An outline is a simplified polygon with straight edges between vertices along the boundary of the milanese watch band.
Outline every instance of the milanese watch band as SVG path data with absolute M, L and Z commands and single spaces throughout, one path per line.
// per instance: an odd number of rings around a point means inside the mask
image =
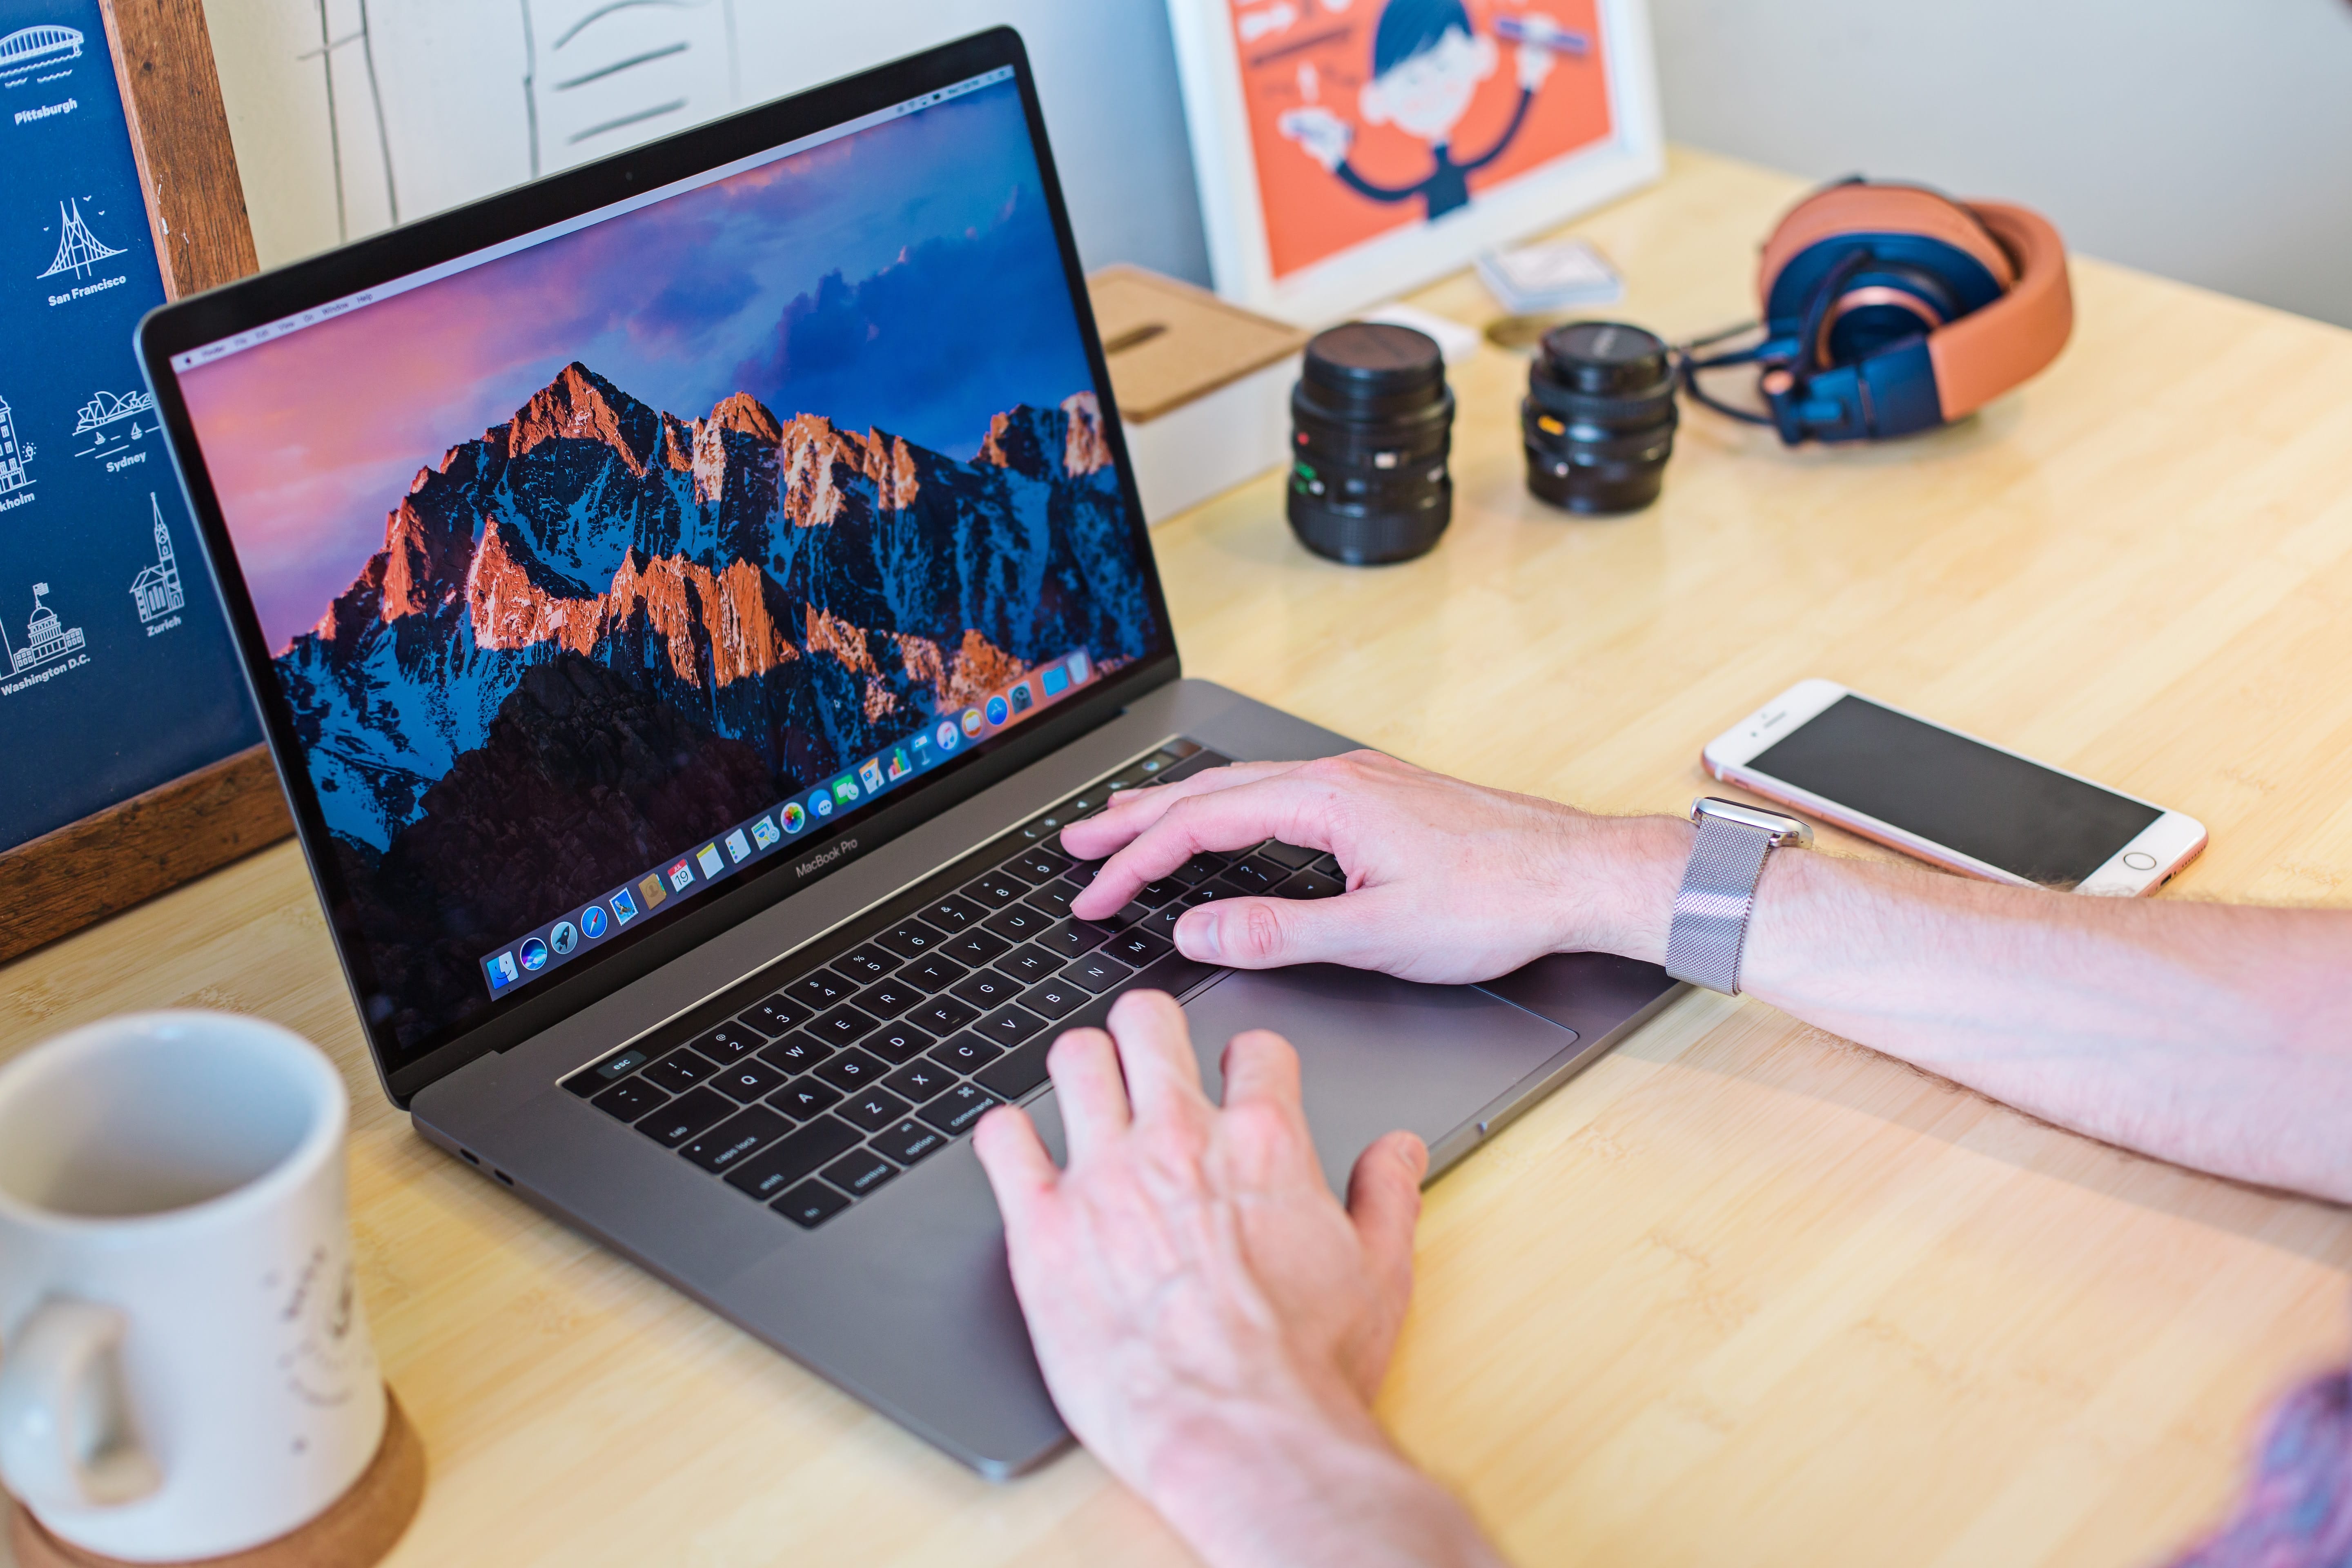
M 1698 829 L 1675 902 L 1664 965 L 1671 975 L 1730 995 L 1738 994 L 1744 941 L 1756 889 L 1766 858 L 1775 846 L 1811 844 L 1811 828 L 1798 819 L 1709 797 L 1695 801 L 1690 814 Z

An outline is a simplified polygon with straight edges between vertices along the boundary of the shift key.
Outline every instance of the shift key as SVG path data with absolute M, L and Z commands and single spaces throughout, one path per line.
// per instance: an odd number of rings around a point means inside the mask
M 772 1198 L 861 1142 L 863 1134 L 829 1114 L 817 1120 L 740 1165 L 724 1178 L 730 1184 L 762 1201 Z

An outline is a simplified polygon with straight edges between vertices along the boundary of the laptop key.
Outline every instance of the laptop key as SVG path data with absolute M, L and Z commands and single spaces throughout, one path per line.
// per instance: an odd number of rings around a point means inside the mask
M 1023 942 L 1040 935 L 1055 922 L 1053 916 L 1027 905 L 1015 903 L 1001 910 L 985 922 L 985 928 L 1007 939 L 1009 943 Z
M 740 1019 L 772 1037 L 783 1036 L 813 1016 L 813 1009 L 778 992 L 740 1015 Z
M 1337 896 L 1345 891 L 1344 884 L 1318 871 L 1311 868 L 1297 871 L 1275 889 L 1275 897 L 1299 900 L 1318 900 Z
M 565 1080 L 565 1087 L 577 1096 L 592 1097 L 606 1087 L 622 1079 L 651 1059 L 650 1053 L 640 1048 L 632 1047 L 597 1064 L 592 1068 Z
M 878 1019 L 889 1020 L 922 1000 L 923 991 L 907 980 L 892 978 L 875 984 L 857 994 L 854 1000 L 855 1005 Z
M 955 1071 L 932 1059 L 923 1057 L 900 1067 L 882 1080 L 882 1086 L 919 1105 L 939 1094 L 955 1080 Z
M 1153 963 L 1174 950 L 1169 942 L 1144 930 L 1135 929 L 1121 933 L 1104 948 L 1104 952 L 1129 964 L 1139 967 Z
M 829 1008 L 846 1000 L 857 987 L 843 978 L 822 969 L 784 986 L 783 994 L 818 1011 Z
M 989 908 L 961 895 L 950 895 L 930 905 L 921 911 L 925 919 L 943 931 L 951 932 L 977 923 L 986 916 Z
M 978 1016 L 979 1009 L 951 996 L 941 996 L 930 999 L 911 1011 L 904 1020 L 938 1037 L 943 1037 L 963 1026 Z
M 1287 870 L 1252 855 L 1229 866 L 1222 875 L 1222 879 L 1252 893 L 1267 893 L 1287 875 Z
M 941 950 L 944 954 L 964 965 L 976 966 L 989 963 L 1015 945 L 1013 942 L 983 928 L 972 928 L 961 932 L 950 940 Z
M 741 1060 L 768 1043 L 765 1035 L 755 1029 L 731 1021 L 710 1031 L 690 1042 L 694 1048 L 702 1054 L 722 1063 Z
M 1033 944 L 1019 949 L 997 960 L 996 967 L 1002 972 L 1025 984 L 1034 984 L 1056 973 L 1063 964 L 1059 958 Z
M 963 896 L 992 908 L 1000 909 L 1019 900 L 1026 890 L 1026 885 L 1018 879 L 992 872 L 977 879 L 961 890 Z
M 718 1071 L 716 1064 L 690 1050 L 679 1049 L 644 1070 L 642 1076 L 659 1088 L 673 1093 L 679 1093 L 707 1080 Z
M 829 1165 L 821 1173 L 826 1181 L 853 1194 L 862 1196 L 877 1189 L 898 1173 L 898 1167 L 871 1150 L 861 1149 Z
M 921 1030 L 901 1025 L 888 1025 L 870 1035 L 860 1045 L 860 1048 L 872 1052 L 893 1063 L 902 1063 L 920 1055 L 935 1043 L 935 1037 Z
M 1157 989 L 1179 996 L 1204 979 L 1218 973 L 1218 966 L 1201 963 L 1171 952 L 1139 973 L 1131 988 Z
M 864 984 L 870 984 L 880 979 L 898 965 L 899 961 L 896 955 L 877 947 L 867 944 L 835 961 L 834 966 L 837 971 Z
M 715 1173 L 728 1171 L 747 1156 L 792 1130 L 791 1119 L 765 1107 L 752 1106 L 720 1122 L 680 1147 L 680 1153 L 704 1169 Z
M 623 1121 L 633 1121 L 670 1100 L 667 1094 L 643 1079 L 632 1078 L 625 1079 L 596 1095 L 589 1103 Z
M 973 1034 L 1003 1048 L 1026 1039 L 1045 1026 L 1045 1020 L 1017 1005 L 1001 1007 L 974 1023 L 971 1028 Z
M 1170 874 L 1171 879 L 1189 885 L 1193 885 L 1205 881 L 1223 869 L 1229 858 L 1222 854 L 1205 853 L 1195 856 Z
M 803 1035 L 793 1035 L 772 1044 L 757 1054 L 761 1059 L 770 1063 L 789 1073 L 803 1071 L 823 1060 L 836 1048 L 830 1043 Z
M 950 989 L 950 994 L 983 1010 L 1009 1002 L 1024 988 L 1020 983 L 1009 979 L 991 968 L 975 972 Z
M 754 1058 L 748 1058 L 722 1068 L 712 1081 L 720 1091 L 740 1101 L 748 1102 L 764 1098 L 787 1081 L 789 1074 Z
M 1044 884 L 1058 878 L 1070 862 L 1065 855 L 1031 847 L 1017 854 L 1004 863 L 1003 869 L 1036 884 Z
M 937 1047 L 929 1053 L 932 1058 L 961 1072 L 969 1073 L 994 1060 L 1002 1053 L 999 1047 L 988 1041 L 969 1034 L 955 1036 Z
M 1345 873 L 1336 857 L 1327 853 L 1318 858 L 1312 864 L 1312 868 L 1328 876 L 1344 882 Z
M 1156 909 L 1180 897 L 1187 890 L 1184 885 L 1169 877 L 1147 884 L 1136 894 L 1136 901 L 1150 909 Z
M 913 984 L 925 993 L 931 994 L 945 990 L 969 972 L 964 963 L 943 952 L 935 952 L 911 963 L 896 977 L 903 983 Z M 950 946 L 961 944 L 964 939 L 961 937 L 951 940 Z
M 996 1097 L 976 1084 L 968 1081 L 956 1084 L 922 1107 L 918 1113 L 920 1119 L 951 1136 L 966 1131 L 992 1107 L 1000 1102 Z
M 850 1199 L 820 1181 L 811 1180 L 803 1183 L 770 1205 L 771 1208 L 806 1229 L 814 1229 L 851 1205 Z
M 804 1122 L 839 1102 L 844 1096 L 840 1089 L 812 1075 L 797 1079 L 765 1101 Z
M 1074 962 L 1062 972 L 1062 978 L 1093 994 L 1107 993 L 1133 975 L 1134 969 L 1106 953 L 1096 953 Z
M 942 939 L 939 932 L 919 921 L 908 921 L 883 934 L 878 940 L 880 945 L 906 959 L 911 960 L 939 946 Z
M 869 1133 L 880 1131 L 908 1113 L 910 1107 L 898 1096 L 877 1086 L 851 1094 L 838 1109 L 837 1114 Z
M 1259 847 L 1257 854 L 1279 866 L 1294 870 L 1305 868 L 1315 861 L 1321 852 L 1314 849 L 1288 844 L 1276 840 L 1271 840 Z
M 829 1162 L 856 1147 L 863 1136 L 856 1130 L 834 1117 L 824 1115 L 737 1165 L 726 1177 L 728 1184 L 763 1200 L 788 1190 Z
M 1220 879 L 1193 888 L 1183 893 L 1178 901 L 1184 907 L 1188 908 L 1209 902 L 1229 900 L 1235 897 L 1249 896 Z
M 1021 1005 L 1049 1019 L 1059 1019 L 1073 1012 L 1092 999 L 1090 993 L 1065 980 L 1052 979 L 1032 987 L 1020 997 Z
M 811 1036 L 835 1045 L 846 1045 L 856 1042 L 873 1031 L 878 1021 L 854 1006 L 845 1005 L 819 1016 L 809 1025 L 807 1031 Z
M 872 1147 L 887 1157 L 903 1166 L 908 1166 L 946 1146 L 949 1138 L 937 1130 L 909 1118 L 872 1139 Z
M 853 1047 L 826 1061 L 816 1069 L 816 1076 L 847 1092 L 856 1093 L 886 1075 L 887 1068 L 886 1064 L 862 1049 Z
M 1064 921 L 1055 924 L 1036 939 L 1038 947 L 1067 959 L 1076 957 L 1099 946 L 1113 933 L 1110 928 L 1087 921 Z
M 1071 902 L 1081 889 L 1065 879 L 1058 879 L 1031 891 L 1024 901 L 1031 906 L 1045 911 L 1055 920 L 1067 918 Z
M 1017 1100 L 1048 1079 L 1047 1058 L 1053 1036 L 1039 1036 L 986 1066 L 973 1076 L 977 1085 L 1006 1101 Z

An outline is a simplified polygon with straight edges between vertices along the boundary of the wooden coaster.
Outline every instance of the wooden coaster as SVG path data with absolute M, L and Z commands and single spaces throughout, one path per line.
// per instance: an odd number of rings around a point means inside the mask
M 321 1514 L 289 1534 L 240 1552 L 202 1560 L 202 1568 L 370 1568 L 391 1551 L 416 1512 L 423 1498 L 426 1466 L 422 1442 L 387 1387 L 386 1428 L 377 1454 L 353 1485 Z M 132 1564 L 60 1542 L 12 1499 L 9 1502 L 9 1537 L 18 1568 L 196 1568 L 196 1564 Z

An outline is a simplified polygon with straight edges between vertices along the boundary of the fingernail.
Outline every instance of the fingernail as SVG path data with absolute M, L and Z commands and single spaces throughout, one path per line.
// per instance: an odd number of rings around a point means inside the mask
M 1197 910 L 1180 921 L 1178 929 L 1179 944 L 1187 957 L 1199 961 L 1218 962 L 1223 954 L 1219 916 Z

